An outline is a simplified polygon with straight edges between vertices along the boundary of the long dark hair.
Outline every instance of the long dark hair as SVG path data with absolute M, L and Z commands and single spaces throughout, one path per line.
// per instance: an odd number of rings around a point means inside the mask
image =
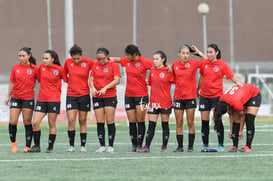
M 217 45 L 213 43 L 212 43 L 207 46 L 211 48 L 212 48 L 216 51 L 214 52 L 218 52 L 217 56 L 216 57 L 217 59 L 221 59 L 221 51 L 218 46 L 219 45 Z
M 136 54 L 137 56 L 141 56 L 141 54 L 137 46 L 132 44 L 130 44 L 125 48 L 125 52 L 128 54 L 132 55 Z
M 223 116 L 226 112 L 227 114 L 227 109 L 229 105 L 228 103 L 224 101 L 220 101 L 215 108 L 214 115 L 213 120 L 214 118 L 214 130 L 216 130 L 217 132 L 219 125 L 222 125 L 222 114 Z
M 52 59 L 53 57 L 54 59 L 53 64 L 57 64 L 57 65 L 61 66 L 61 64 L 59 58 L 59 57 L 56 51 L 52 50 L 47 50 L 43 53 L 49 53 Z
M 82 57 L 82 49 L 76 44 L 74 44 L 73 47 L 72 46 L 69 52 L 71 56 L 76 55 L 81 55 Z
M 167 58 L 166 54 L 162 51 L 160 50 L 156 51 L 155 50 L 154 54 L 159 54 L 162 59 L 165 59 L 163 63 L 164 66 L 166 66 Z
M 31 48 L 27 47 L 23 47 L 18 51 L 24 51 L 29 55 L 31 55 L 29 59 L 29 62 L 32 64 L 36 65 L 36 60 L 33 56 L 31 50 Z

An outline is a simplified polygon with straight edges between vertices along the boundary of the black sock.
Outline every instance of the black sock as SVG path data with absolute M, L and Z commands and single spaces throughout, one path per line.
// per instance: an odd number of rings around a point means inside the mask
M 97 134 L 99 141 L 99 142 L 101 146 L 105 146 L 105 130 L 104 123 L 97 123 Z
M 202 124 L 201 133 L 202 139 L 204 146 L 208 146 L 209 142 L 209 121 L 205 120 L 202 120 Z
M 108 126 L 108 134 L 109 146 L 113 147 L 115 137 L 116 131 L 115 123 L 110 124 L 106 125 Z
M 217 133 L 218 141 L 219 146 L 223 146 L 224 144 L 224 127 L 222 121 L 221 122 L 220 121 L 217 129 Z
M 237 123 L 233 122 L 232 129 L 232 133 L 231 138 L 232 136 L 233 146 L 239 147 L 238 146 L 238 140 L 240 125 L 240 123 Z
M 168 142 L 169 138 L 169 123 L 167 122 L 162 122 L 164 121 L 161 122 L 163 133 L 162 137 L 163 141 L 163 145 L 161 146 L 167 147 Z
M 75 135 L 76 131 L 74 130 L 72 131 L 68 131 L 68 135 L 70 146 L 73 146 L 74 148 L 74 143 Z
M 146 141 L 145 145 L 147 146 L 151 146 L 150 145 L 154 136 L 156 126 L 156 122 L 150 121 L 149 122 L 148 129 L 146 135 Z
M 11 142 L 15 142 L 16 140 L 17 126 L 18 125 L 13 125 L 9 124 L 9 133 Z
M 245 120 L 247 132 L 247 136 L 246 145 L 247 146 L 251 149 L 252 142 L 254 137 L 255 132 L 255 128 L 254 121 L 256 116 L 251 114 L 245 114 Z
M 56 134 L 49 134 L 48 143 L 48 149 L 53 149 L 53 146 L 56 138 Z
M 132 145 L 136 147 L 137 145 L 137 128 L 136 123 L 129 123 L 129 132 Z
M 31 146 L 32 138 L 32 130 L 33 132 L 32 124 L 28 125 L 25 125 L 25 134 L 26 146 L 29 147 Z
M 179 148 L 183 148 L 183 135 L 176 135 L 178 146 Z
M 188 136 L 188 146 L 189 148 L 193 148 L 194 141 L 195 139 L 195 133 L 189 133 Z
M 37 131 L 33 131 L 34 142 L 35 146 L 39 146 L 40 148 L 40 140 L 41 134 L 41 130 Z
M 83 146 L 84 147 L 86 143 L 87 135 L 87 133 L 80 133 L 81 146 Z
M 143 142 L 145 134 L 145 122 L 138 122 L 138 134 L 137 138 L 138 138 L 137 146 L 142 147 Z

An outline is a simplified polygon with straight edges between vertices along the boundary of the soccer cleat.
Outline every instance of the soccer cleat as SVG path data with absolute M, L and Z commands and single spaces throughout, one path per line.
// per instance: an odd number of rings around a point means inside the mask
M 30 147 L 26 146 L 25 147 L 23 150 L 23 153 L 28 153 L 30 149 Z
M 83 146 L 80 147 L 80 152 L 85 153 L 87 152 L 86 148 Z
M 53 152 L 53 148 L 47 148 L 45 152 L 46 153 L 52 153 Z
M 177 147 L 177 149 L 172 152 L 184 152 L 184 151 L 183 147 Z
M 106 152 L 106 147 L 105 146 L 101 146 L 100 148 L 96 150 L 96 153 L 99 153 Z
M 160 152 L 167 152 L 167 147 L 163 146 L 162 145 Z
M 238 148 L 236 146 L 232 146 L 231 148 L 230 146 L 229 152 L 238 152 Z
M 114 153 L 114 148 L 110 146 L 108 148 L 107 146 L 106 152 L 110 153 Z
M 224 146 L 220 145 L 219 145 L 217 149 L 217 152 L 224 152 Z
M 11 150 L 12 153 L 17 153 L 18 149 L 17 148 L 17 141 L 13 142 L 12 141 Z
M 242 147 L 238 150 L 241 152 L 251 152 L 251 149 L 247 146 L 243 146 L 245 147 Z
M 34 153 L 41 152 L 41 150 L 39 146 L 34 145 L 34 146 L 30 148 L 29 152 Z
M 201 152 L 209 152 L 209 150 L 208 146 L 203 145 L 202 149 L 201 147 Z
M 75 151 L 75 150 L 74 146 L 70 146 L 66 151 L 67 152 L 71 152 L 71 153 Z
M 193 147 L 188 147 L 187 152 L 193 152 L 194 151 Z
M 142 146 L 138 145 L 136 149 L 136 152 L 140 151 L 141 149 L 142 151 Z
M 127 151 L 128 152 L 136 152 L 137 148 L 138 147 L 134 146 L 132 148 Z
M 139 153 L 150 152 L 150 147 L 149 146 L 145 146 L 141 149 L 136 151 Z

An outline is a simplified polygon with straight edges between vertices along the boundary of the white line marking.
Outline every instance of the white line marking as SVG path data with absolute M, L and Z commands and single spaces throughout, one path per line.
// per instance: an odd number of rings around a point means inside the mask
M 271 154 L 255 154 L 233 155 L 234 154 L 228 155 L 217 155 L 215 153 L 211 153 L 216 155 L 208 155 L 211 154 L 209 153 L 203 153 L 207 155 L 201 156 L 158 156 L 140 157 L 133 157 L 111 158 L 107 157 L 97 158 L 88 158 L 76 159 L 78 158 L 72 159 L 33 159 L 7 160 L 0 160 L 0 162 L 38 162 L 65 161 L 88 161 L 107 160 L 127 160 L 152 159 L 189 159 L 198 158 L 196 159 L 203 158 L 232 158 L 259 157 L 273 157 L 273 153 Z

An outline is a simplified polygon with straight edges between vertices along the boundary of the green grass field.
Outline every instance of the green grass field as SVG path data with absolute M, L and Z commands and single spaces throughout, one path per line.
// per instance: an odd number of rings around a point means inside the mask
M 44 152 L 47 147 L 48 129 L 46 122 L 42 124 L 41 153 L 22 153 L 24 146 L 24 129 L 22 125 L 18 126 L 17 136 L 18 146 L 18 153 L 14 154 L 10 153 L 10 144 L 7 126 L 2 124 L 0 128 L 0 180 L 56 180 L 60 181 L 77 180 L 117 180 L 121 181 L 142 180 L 155 180 L 159 181 L 182 180 L 186 181 L 213 180 L 218 181 L 229 180 L 260 180 L 273 180 L 273 120 L 269 118 L 258 118 L 256 121 L 256 132 L 251 153 L 229 153 L 228 150 L 232 142 L 227 137 L 229 129 L 229 123 L 225 121 L 225 153 L 202 153 L 199 151 L 202 145 L 200 131 L 200 121 L 196 121 L 196 130 L 195 151 L 192 153 L 173 153 L 172 151 L 176 148 L 175 125 L 174 121 L 170 122 L 171 133 L 167 153 L 160 153 L 161 143 L 161 124 L 157 124 L 157 130 L 152 144 L 150 153 L 128 153 L 126 152 L 131 146 L 126 122 L 117 122 L 117 133 L 115 143 L 115 153 L 94 153 L 99 146 L 98 140 L 96 136 L 96 126 L 94 122 L 88 122 L 88 136 L 87 153 L 79 153 L 79 133 L 77 124 L 76 143 L 76 153 L 65 153 L 68 146 L 67 129 L 66 123 L 58 123 L 57 131 L 58 131 L 53 153 L 49 154 Z M 212 129 L 211 124 L 210 137 L 210 147 L 217 147 L 216 133 Z M 185 124 L 184 131 L 184 147 L 187 147 L 187 133 Z M 245 145 L 245 137 L 240 142 L 240 146 Z

